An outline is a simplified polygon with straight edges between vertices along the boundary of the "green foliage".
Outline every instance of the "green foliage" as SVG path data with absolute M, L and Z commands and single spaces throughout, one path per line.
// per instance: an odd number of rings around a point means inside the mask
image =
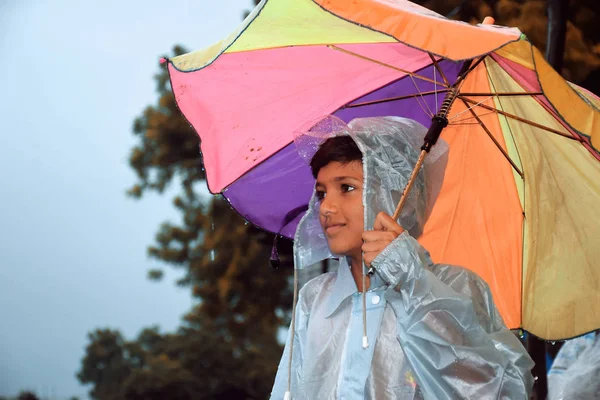
M 181 184 L 182 192 L 172 201 L 182 218 L 179 224 L 163 223 L 156 234 L 156 243 L 147 249 L 150 256 L 183 271 L 179 285 L 191 288 L 196 304 L 184 317 L 183 325 L 177 333 L 161 334 L 157 328 L 144 329 L 136 340 L 126 341 L 119 332 L 107 329 L 94 331 L 88 335 L 89 342 L 77 377 L 82 383 L 91 385 L 90 395 L 97 400 L 176 399 L 260 399 L 268 396 L 282 348 L 277 339 L 278 331 L 288 324 L 292 298 L 289 269 L 273 270 L 268 264 L 274 237 L 248 224 L 221 198 L 204 198 L 198 194 L 198 185 L 205 185 L 198 137 L 177 109 L 170 89 L 166 69 L 156 75 L 158 102 L 147 107 L 134 124 L 134 133 L 139 141 L 130 154 L 130 165 L 136 172 L 138 181 L 128 193 L 139 199 L 149 190 L 161 193 L 173 181 Z M 161 280 L 163 271 L 155 269 L 148 272 L 149 279 Z M 283 259 L 290 256 L 292 246 L 288 243 L 282 254 Z M 183 48 L 174 47 L 174 55 L 184 53 Z
M 28 391 L 24 391 L 20 393 L 17 398 L 19 400 L 39 400 L 39 397 L 35 394 L 32 392 Z
M 192 184 L 205 178 L 199 151 L 199 140 L 194 131 L 178 110 L 168 82 L 168 74 L 164 68 L 154 77 L 157 84 L 158 101 L 155 105 L 146 107 L 141 116 L 135 119 L 132 130 L 140 142 L 131 151 L 129 159 L 130 165 L 136 173 L 139 181 L 129 190 L 129 194 L 135 197 L 141 197 L 145 190 L 151 189 L 161 193 L 174 177 L 178 178 L 188 194 L 193 193 Z M 175 46 L 173 50 L 174 56 L 187 52 L 181 46 Z
M 230 340 L 216 334 L 210 320 L 199 329 L 181 328 L 176 334 L 161 334 L 157 328 L 144 329 L 135 341 L 125 342 L 118 331 L 98 330 L 90 334 L 85 356 L 78 377 L 82 383 L 90 383 L 94 385 L 91 395 L 94 399 L 129 400 L 152 400 L 173 399 L 178 400 L 207 399 L 261 399 L 268 396 L 271 381 L 264 378 L 274 376 L 275 370 L 271 362 L 265 362 L 266 358 L 262 351 L 279 356 L 280 349 L 268 343 L 245 354 L 232 348 Z
M 89 395 L 96 399 L 109 399 L 113 398 L 115 394 L 120 392 L 121 387 L 135 366 L 135 360 L 139 360 L 140 354 L 135 352 L 137 348 L 133 348 L 133 354 L 129 354 L 125 341 L 119 332 L 107 329 L 102 330 L 97 330 L 88 334 L 89 343 L 83 360 L 81 370 L 77 373 L 77 377 L 81 383 L 94 385 Z
M 165 272 L 159 269 L 153 269 L 148 271 L 148 279 L 155 281 L 160 281 L 163 277 Z

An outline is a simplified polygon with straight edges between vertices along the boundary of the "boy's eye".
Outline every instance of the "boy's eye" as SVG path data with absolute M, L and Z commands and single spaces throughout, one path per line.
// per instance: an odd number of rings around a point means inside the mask
M 354 190 L 356 189 L 355 186 L 350 185 L 346 184 L 342 184 L 341 187 L 343 193 L 349 192 Z
M 324 199 L 326 194 L 325 192 L 320 190 L 316 190 L 316 196 L 319 201 L 323 200 Z

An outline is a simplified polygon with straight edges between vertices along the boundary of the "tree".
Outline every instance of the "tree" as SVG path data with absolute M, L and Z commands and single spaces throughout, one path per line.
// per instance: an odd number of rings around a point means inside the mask
M 277 340 L 277 332 L 288 323 L 292 294 L 290 290 L 288 270 L 271 270 L 268 262 L 274 235 L 268 234 L 245 222 L 223 199 L 215 197 L 207 201 L 197 194 L 197 186 L 205 183 L 198 137 L 178 111 L 167 80 L 166 70 L 162 70 L 157 76 L 159 99 L 157 105 L 148 107 L 134 123 L 134 131 L 141 141 L 131 153 L 130 163 L 137 173 L 140 181 L 129 191 L 132 196 L 141 197 L 148 190 L 161 191 L 174 180 L 181 182 L 182 193 L 174 199 L 174 206 L 181 212 L 182 224 L 164 223 L 156 234 L 156 244 L 148 249 L 152 257 L 184 270 L 184 275 L 177 283 L 192 287 L 192 294 L 200 301 L 185 318 L 188 328 L 203 330 L 209 323 L 215 336 L 226 339 L 233 350 L 241 355 L 259 354 L 263 364 L 271 366 L 264 371 L 271 375 L 282 350 Z M 291 254 L 290 243 L 283 241 L 282 257 Z M 157 271 L 150 271 L 151 278 L 158 279 L 162 274 Z M 184 50 L 176 46 L 173 53 L 178 54 Z
M 172 399 L 176 400 L 231 399 L 261 399 L 267 397 L 270 389 L 271 380 L 275 372 L 269 357 L 264 357 L 263 350 L 256 348 L 252 351 L 241 352 L 231 345 L 231 341 L 216 334 L 216 329 L 210 320 L 202 324 L 202 329 L 184 327 L 174 334 L 161 334 L 157 328 L 145 328 L 134 341 L 124 341 L 118 331 L 98 330 L 88 336 L 89 341 L 78 377 L 82 383 L 91 384 L 94 388 L 90 393 L 93 398 L 101 400 L 153 400 Z M 264 351 L 274 350 L 275 345 L 266 345 Z
M 151 256 L 184 271 L 183 277 L 177 283 L 191 288 L 199 303 L 185 316 L 183 328 L 175 334 L 162 335 L 155 329 L 145 329 L 136 341 L 126 342 L 117 331 L 98 330 L 88 336 L 90 341 L 78 377 L 81 382 L 94 385 L 90 395 L 97 399 L 135 399 L 170 398 L 186 399 L 211 398 L 263 398 L 268 395 L 282 349 L 277 337 L 280 329 L 288 324 L 292 296 L 289 270 L 273 270 L 268 266 L 273 237 L 244 221 L 224 200 L 219 198 L 203 199 L 198 193 L 198 185 L 205 184 L 198 137 L 179 112 L 167 81 L 167 72 L 163 69 L 156 75 L 158 102 L 148 107 L 134 123 L 134 132 L 140 140 L 130 154 L 130 164 L 137 174 L 138 182 L 128 191 L 131 196 L 141 198 L 148 191 L 162 192 L 171 183 L 178 182 L 183 190 L 174 200 L 174 205 L 182 215 L 181 224 L 164 223 L 156 234 L 156 243 L 147 250 Z M 150 279 L 161 279 L 162 271 L 149 271 Z M 292 247 L 284 242 L 283 256 L 290 253 Z M 183 49 L 175 46 L 173 54 L 182 54 Z
M 24 391 L 20 393 L 17 398 L 19 400 L 39 400 L 39 398 L 35 393 L 28 391 Z
M 90 342 L 86 348 L 86 352 L 82 362 L 81 370 L 76 374 L 79 381 L 84 384 L 93 384 L 93 388 L 90 392 L 90 396 L 95 399 L 116 399 L 124 382 L 129 376 L 134 368 L 139 365 L 131 361 L 139 359 L 140 354 L 135 352 L 132 357 L 127 351 L 124 339 L 118 331 L 106 329 L 99 329 L 87 335 Z

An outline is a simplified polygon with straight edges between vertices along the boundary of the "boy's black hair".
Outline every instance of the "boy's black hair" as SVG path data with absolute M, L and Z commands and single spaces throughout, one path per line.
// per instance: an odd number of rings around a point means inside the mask
M 349 136 L 337 136 L 328 139 L 323 143 L 320 146 L 318 150 L 313 157 L 310 164 L 313 176 L 316 180 L 319 170 L 332 162 L 339 162 L 343 164 L 347 164 L 356 161 L 362 161 L 362 153 L 353 139 Z

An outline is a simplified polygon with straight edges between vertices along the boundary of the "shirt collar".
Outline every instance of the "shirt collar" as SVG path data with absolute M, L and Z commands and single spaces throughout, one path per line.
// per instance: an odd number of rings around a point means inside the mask
M 359 292 L 355 282 L 349 265 L 346 257 L 342 257 L 340 260 L 337 272 L 337 276 L 332 288 L 332 290 L 326 301 L 325 307 L 326 317 L 330 317 L 340 306 L 344 300 L 353 294 Z M 371 278 L 369 291 L 376 289 L 385 284 L 377 274 L 373 274 Z
M 331 316 L 339 307 L 345 299 L 358 291 L 348 263 L 345 257 L 341 257 L 339 264 L 336 279 L 333 285 L 332 290 L 326 301 L 325 309 L 327 318 Z

